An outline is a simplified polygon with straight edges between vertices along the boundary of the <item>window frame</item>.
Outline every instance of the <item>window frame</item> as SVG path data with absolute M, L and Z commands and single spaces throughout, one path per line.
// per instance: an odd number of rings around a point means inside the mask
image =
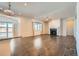
M 5 38 L 9 38 L 9 35 L 8 34 L 12 32 L 8 32 L 9 28 L 13 28 L 14 25 L 12 22 L 8 22 L 0 21 L 0 23 L 5 23 L 7 25 L 5 27 L 1 26 L 0 27 L 1 28 L 6 28 L 6 32 L 0 32 L 1 33 L 5 33 L 6 34 Z M 12 27 L 8 27 L 10 26 L 7 24 L 12 23 L 13 25 Z M 1 37 L 0 39 L 2 39 Z
M 33 27 L 36 31 L 43 31 L 43 24 L 42 23 L 38 22 L 33 22 Z M 37 24 L 37 30 L 35 29 L 35 25 L 34 24 Z M 39 25 L 41 24 L 41 30 L 39 30 Z

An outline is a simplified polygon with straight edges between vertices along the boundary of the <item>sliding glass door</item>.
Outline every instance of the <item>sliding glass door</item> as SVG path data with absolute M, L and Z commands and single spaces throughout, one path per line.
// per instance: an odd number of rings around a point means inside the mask
M 0 40 L 2 38 L 6 38 L 13 37 L 13 23 L 9 22 L 0 22 Z

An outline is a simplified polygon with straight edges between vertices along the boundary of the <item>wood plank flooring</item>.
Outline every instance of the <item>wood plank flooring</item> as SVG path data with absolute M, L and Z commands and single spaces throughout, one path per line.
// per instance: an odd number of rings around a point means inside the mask
M 3 49 L 5 48 L 2 49 L 4 50 L 8 50 L 6 49 L 10 50 L 8 54 L 12 55 L 13 56 L 77 56 L 76 49 L 76 44 L 75 40 L 73 36 L 61 37 L 56 36 L 55 38 L 55 36 L 45 35 L 41 35 L 39 36 L 31 37 L 19 38 L 8 40 L 6 40 L 6 43 L 4 43 L 6 45 L 7 42 L 9 45 L 7 45 L 7 48 Z M 4 41 L 0 41 L 0 44 L 4 44 L 2 43 Z M 1 54 L 3 52 L 0 52 L 0 56 Z M 6 46 L 3 46 L 4 48 Z

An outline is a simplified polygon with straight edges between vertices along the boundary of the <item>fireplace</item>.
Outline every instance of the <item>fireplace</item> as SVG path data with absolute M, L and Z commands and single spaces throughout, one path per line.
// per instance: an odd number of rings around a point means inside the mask
M 57 36 L 57 29 L 55 28 L 51 28 L 50 31 L 50 35 Z

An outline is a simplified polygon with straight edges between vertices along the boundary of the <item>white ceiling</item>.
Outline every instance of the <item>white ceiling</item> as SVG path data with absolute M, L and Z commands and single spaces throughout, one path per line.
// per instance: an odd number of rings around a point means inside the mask
M 74 2 L 28 2 L 31 4 L 28 6 L 24 6 L 24 2 L 12 2 L 11 4 L 11 8 L 14 12 L 15 11 L 16 14 L 19 14 L 27 16 L 32 16 L 37 17 L 46 16 L 46 17 L 50 15 L 55 16 L 56 14 L 59 18 L 61 14 L 62 17 L 64 14 L 64 17 L 73 16 L 75 16 L 75 9 L 76 3 Z M 7 9 L 8 7 L 8 2 L 0 2 L 0 8 Z

